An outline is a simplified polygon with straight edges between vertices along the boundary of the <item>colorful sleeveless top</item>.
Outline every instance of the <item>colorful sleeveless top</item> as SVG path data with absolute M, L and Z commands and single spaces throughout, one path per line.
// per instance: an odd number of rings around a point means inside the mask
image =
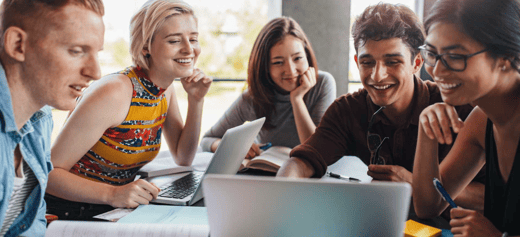
M 167 109 L 167 102 L 164 93 L 165 89 L 160 88 L 151 82 L 142 70 L 137 67 L 130 67 L 118 73 L 128 76 L 133 85 L 133 93 L 130 107 L 127 116 L 123 122 L 116 127 L 107 129 L 97 143 L 71 168 L 70 172 L 90 180 L 116 185 L 123 185 L 132 182 L 137 171 L 143 166 L 155 158 L 160 149 L 162 129 L 166 117 Z

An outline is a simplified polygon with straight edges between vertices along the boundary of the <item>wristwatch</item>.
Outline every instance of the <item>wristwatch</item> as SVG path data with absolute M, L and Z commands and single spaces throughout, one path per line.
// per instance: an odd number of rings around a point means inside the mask
M 502 237 L 509 237 L 509 236 L 508 232 L 504 232 L 502 235 Z

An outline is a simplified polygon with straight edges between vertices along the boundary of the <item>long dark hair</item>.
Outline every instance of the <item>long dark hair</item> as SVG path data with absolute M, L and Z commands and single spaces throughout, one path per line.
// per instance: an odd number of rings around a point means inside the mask
M 489 49 L 490 55 L 495 58 L 505 58 L 510 61 L 512 67 L 519 71 L 520 61 L 520 4 L 518 0 L 438 0 L 432 7 L 424 23 L 427 35 L 433 24 L 441 22 L 448 23 L 452 23 L 458 26 L 462 32 L 484 45 L 485 48 Z
M 270 51 L 272 47 L 282 40 L 289 34 L 301 40 L 305 51 L 309 66 L 316 68 L 316 79 L 318 76 L 318 67 L 315 55 L 310 43 L 305 34 L 297 22 L 293 19 L 289 17 L 281 17 L 272 20 L 263 27 L 255 42 L 250 56 L 248 68 L 248 97 L 252 100 L 254 111 L 258 117 L 267 117 L 263 127 L 268 130 L 276 127 L 271 120 L 275 112 L 275 95 L 276 85 L 272 79 L 269 72 L 270 60 Z

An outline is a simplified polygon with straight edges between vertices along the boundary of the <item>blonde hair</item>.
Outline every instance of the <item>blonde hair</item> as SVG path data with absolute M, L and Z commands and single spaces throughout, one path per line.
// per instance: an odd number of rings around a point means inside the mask
M 170 17 L 175 15 L 188 14 L 192 15 L 196 19 L 193 10 L 189 4 L 181 0 L 148 0 L 141 8 L 131 19 L 130 30 L 130 52 L 134 64 L 148 70 L 149 66 L 148 58 L 143 55 L 142 50 L 146 48 L 149 50 L 155 34 L 162 24 Z

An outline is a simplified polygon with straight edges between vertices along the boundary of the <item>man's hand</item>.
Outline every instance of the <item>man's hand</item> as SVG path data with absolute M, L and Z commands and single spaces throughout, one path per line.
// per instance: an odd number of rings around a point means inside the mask
M 499 237 L 503 234 L 485 217 L 477 211 L 465 209 L 458 207 L 459 208 L 454 208 L 450 211 L 451 217 L 450 225 L 452 226 L 451 232 L 452 232 L 454 236 L 461 237 L 471 236 L 472 237 L 493 237 L 495 236 Z
M 292 157 L 283 164 L 282 165 L 277 173 L 277 177 L 303 178 L 308 178 L 314 175 L 315 170 L 314 169 L 308 162 L 299 158 L 295 157 Z
M 412 173 L 407 170 L 403 167 L 394 165 L 373 165 L 373 164 L 368 166 L 368 170 L 367 174 L 375 180 L 379 180 L 397 182 L 407 182 L 412 184 Z

